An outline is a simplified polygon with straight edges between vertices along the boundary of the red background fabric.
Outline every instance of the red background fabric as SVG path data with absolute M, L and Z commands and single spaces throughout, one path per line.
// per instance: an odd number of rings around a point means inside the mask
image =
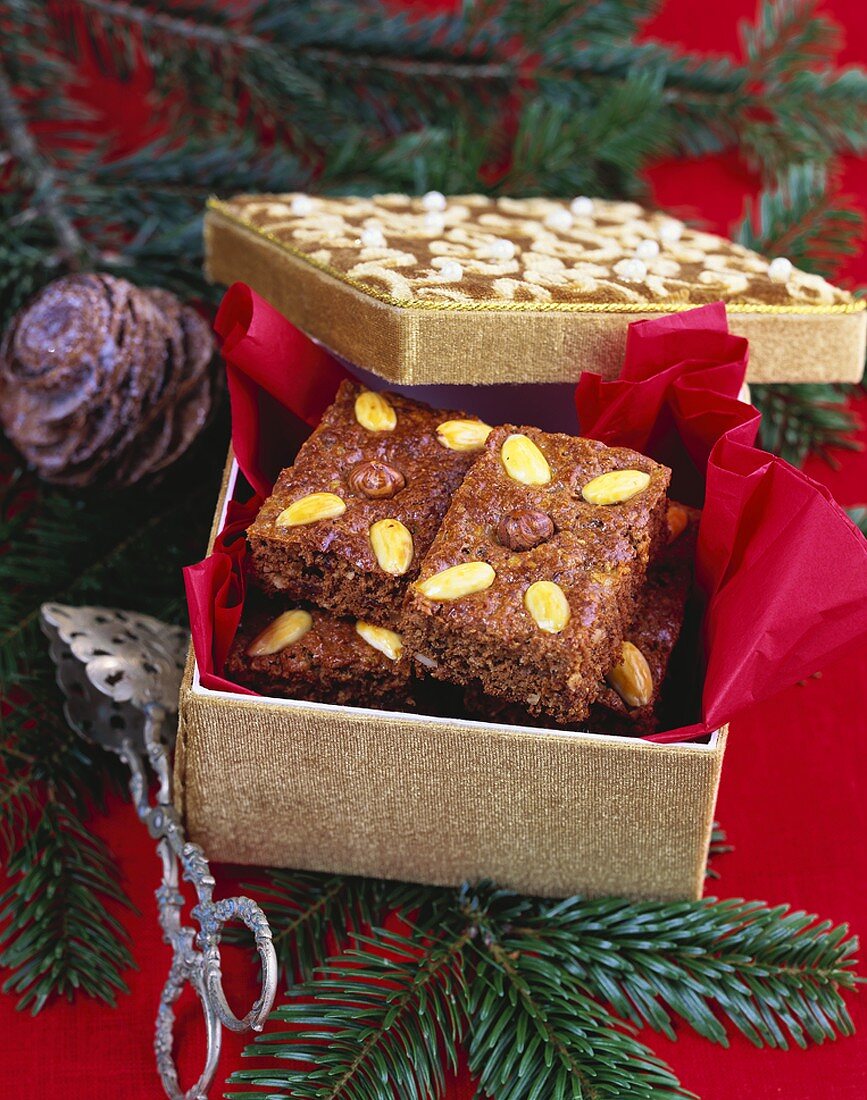
M 742 716 L 732 728 L 717 813 L 736 849 L 717 863 L 722 877 L 710 892 L 790 903 L 838 922 L 848 921 L 863 940 L 867 937 L 867 803 L 862 792 L 867 770 L 866 653 L 859 653 Z M 36 1100 L 141 1100 L 162 1095 L 153 1066 L 151 1039 L 156 1005 L 170 959 L 155 924 L 153 896 L 160 875 L 152 845 L 129 807 L 118 802 L 92 823 L 94 831 L 110 840 L 140 915 L 122 917 L 133 938 L 139 970 L 129 976 L 130 991 L 114 1010 L 82 999 L 74 1006 L 55 1002 L 36 1019 L 16 1014 L 12 998 L 0 996 L 0 1094 Z M 862 1100 L 867 1093 L 867 998 L 864 993 L 848 998 L 858 1036 L 804 1052 L 757 1051 L 735 1035 L 727 1052 L 681 1029 L 677 1044 L 653 1035 L 644 1036 L 702 1099 Z M 657 202 L 682 212 L 699 211 L 711 228 L 725 232 L 741 214 L 745 199 L 755 193 L 757 181 L 732 157 L 659 165 L 649 175 Z M 647 33 L 705 51 L 736 52 L 736 21 L 754 14 L 754 0 L 696 5 L 693 0 L 669 0 Z M 85 71 L 82 90 L 104 116 L 104 125 L 130 146 L 159 125 L 159 111 L 146 98 L 150 81 L 140 74 L 123 92 Z M 867 453 L 840 453 L 837 471 L 811 460 L 807 473 L 828 485 L 843 505 L 867 501 Z M 847 33 L 843 61 L 867 63 L 867 6 L 859 0 L 829 0 L 821 7 L 836 17 Z M 227 985 L 238 1009 L 244 1001 L 246 958 L 234 951 L 227 960 Z M 863 203 L 867 192 L 867 162 L 852 160 L 843 167 L 842 186 Z M 244 1038 L 225 1036 L 222 1067 L 226 1073 L 239 1065 Z M 845 266 L 846 284 L 867 283 L 867 256 L 863 253 Z M 227 894 L 254 876 L 217 867 L 221 893 Z M 465 1072 L 450 1084 L 450 1100 L 466 1100 L 475 1092 Z M 186 1049 L 181 1068 L 190 1084 L 199 1067 L 195 1040 Z M 193 1026 L 195 1006 L 185 1000 L 179 1030 Z

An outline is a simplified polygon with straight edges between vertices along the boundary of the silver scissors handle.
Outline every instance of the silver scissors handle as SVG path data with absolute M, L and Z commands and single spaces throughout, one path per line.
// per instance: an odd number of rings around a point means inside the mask
M 119 753 L 131 769 L 130 788 L 137 812 L 155 840 L 163 866 L 163 881 L 156 894 L 163 937 L 173 951 L 173 960 L 162 995 L 156 1024 L 155 1049 L 158 1071 L 169 1100 L 204 1100 L 217 1068 L 223 1027 L 235 1032 L 260 1031 L 271 1010 L 277 987 L 277 962 L 267 918 L 255 900 L 242 896 L 213 901 L 215 882 L 201 847 L 186 841 L 178 815 L 171 802 L 171 778 L 168 749 L 161 735 L 167 713 L 164 707 L 152 703 L 145 708 L 144 740 L 148 758 L 160 784 L 154 805 L 149 802 L 146 766 L 131 739 L 123 742 Z M 240 1019 L 229 1007 L 222 984 L 220 945 L 224 924 L 238 920 L 251 931 L 261 964 L 261 992 L 248 1012 Z M 196 993 L 202 1007 L 207 1039 L 205 1065 L 197 1083 L 185 1091 L 181 1088 L 172 1052 L 175 1017 L 173 1006 L 188 983 Z M 183 923 L 184 896 L 179 889 L 179 875 L 194 886 L 198 901 L 190 912 L 200 930 Z

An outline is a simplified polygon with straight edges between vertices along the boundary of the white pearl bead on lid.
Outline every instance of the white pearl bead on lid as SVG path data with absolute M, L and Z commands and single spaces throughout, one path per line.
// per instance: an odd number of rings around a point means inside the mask
M 577 217 L 585 217 L 591 215 L 594 209 L 593 199 L 585 196 L 578 196 L 571 201 L 570 208 L 572 214 Z
M 304 216 L 312 212 L 314 208 L 313 200 L 307 194 L 297 194 L 292 197 L 291 204 L 291 209 L 292 213 L 298 216 Z
M 424 208 L 429 211 L 434 211 L 441 212 L 445 210 L 447 205 L 447 200 L 443 193 L 432 189 L 423 195 L 421 201 Z
M 549 213 L 544 219 L 544 223 L 548 228 L 559 231 L 567 231 L 573 226 L 573 217 L 571 213 L 564 208 L 556 208 Z
M 461 280 L 463 276 L 463 269 L 461 264 L 454 259 L 448 259 L 440 265 L 439 274 L 444 280 L 451 282 L 456 282 Z
M 644 280 L 647 274 L 647 267 L 643 260 L 636 258 L 628 258 L 619 261 L 614 265 L 613 270 L 618 277 L 628 282 L 640 282 Z
M 639 242 L 635 250 L 635 256 L 640 259 L 645 260 L 654 259 L 659 255 L 660 247 L 657 241 L 650 239 L 646 239 Z
M 360 236 L 361 244 L 365 247 L 381 248 L 386 246 L 386 239 L 380 227 L 376 225 L 372 225 L 363 228 Z
M 676 243 L 681 239 L 684 228 L 683 223 L 675 219 L 671 219 L 662 223 L 658 231 L 659 238 L 665 243 Z
M 789 259 L 785 257 L 776 257 L 770 263 L 768 269 L 768 275 L 772 282 L 780 284 L 786 284 L 789 280 L 793 271 L 793 265 Z
M 429 210 L 424 213 L 423 220 L 423 224 L 426 230 L 434 233 L 441 234 L 445 228 L 445 220 L 443 214 L 438 211 Z
M 487 258 L 500 261 L 507 261 L 513 259 L 516 253 L 516 246 L 511 240 L 499 238 L 488 243 L 484 248 L 484 252 Z

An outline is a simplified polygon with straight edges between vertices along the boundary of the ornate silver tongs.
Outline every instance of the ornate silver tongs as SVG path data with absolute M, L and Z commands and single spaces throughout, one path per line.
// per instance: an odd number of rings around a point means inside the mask
M 96 607 L 70 607 L 49 603 L 42 605 L 41 618 L 64 695 L 66 720 L 80 735 L 119 755 L 130 768 L 130 789 L 138 814 L 155 840 L 163 866 L 163 882 L 156 892 L 162 932 L 174 955 L 160 1002 L 156 1024 L 155 1049 L 158 1072 L 170 1100 L 204 1100 L 218 1064 L 222 1031 L 261 1030 L 274 1002 L 277 978 L 276 958 L 267 919 L 258 905 L 246 896 L 213 901 L 215 882 L 201 847 L 187 842 L 172 801 L 170 756 L 174 739 L 167 721 L 177 713 L 179 688 L 188 638 L 184 631 L 146 615 Z M 243 1019 L 232 1013 L 223 991 L 219 945 L 225 923 L 241 920 L 253 934 L 262 966 L 262 992 Z M 181 1089 L 172 1053 L 175 1002 L 188 982 L 201 1001 L 207 1034 L 205 1067 L 197 1083 L 186 1092 Z M 179 865 L 183 878 L 193 884 L 199 901 L 190 911 L 201 931 L 181 923 L 185 900 L 179 889 Z M 145 756 L 159 781 L 156 799 L 151 806 Z

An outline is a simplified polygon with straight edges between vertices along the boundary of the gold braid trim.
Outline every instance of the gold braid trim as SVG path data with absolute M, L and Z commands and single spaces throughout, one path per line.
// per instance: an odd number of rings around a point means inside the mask
M 398 298 L 351 277 L 330 265 L 317 260 L 271 233 L 256 226 L 240 216 L 226 204 L 213 197 L 207 201 L 207 207 L 231 222 L 265 239 L 289 255 L 384 304 L 409 310 L 425 310 L 439 312 L 527 312 L 652 314 L 682 312 L 699 307 L 700 303 L 647 302 L 643 303 L 611 302 L 518 302 L 489 300 L 470 302 Z M 725 302 L 727 312 L 741 314 L 799 315 L 835 315 L 859 313 L 867 309 L 867 299 L 857 299 L 847 303 L 778 305 L 732 301 Z

